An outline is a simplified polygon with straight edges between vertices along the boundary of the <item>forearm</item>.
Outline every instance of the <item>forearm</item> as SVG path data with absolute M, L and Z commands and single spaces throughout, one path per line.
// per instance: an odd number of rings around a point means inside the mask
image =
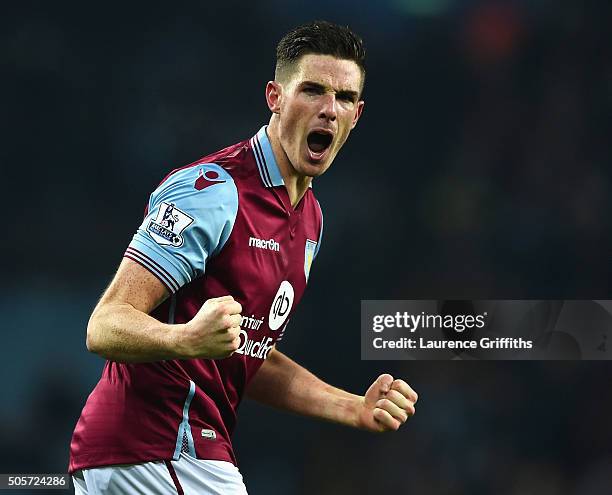
M 307 416 L 355 427 L 359 427 L 359 413 L 363 406 L 363 397 L 349 393 L 326 383 L 279 351 L 274 349 L 268 357 L 248 386 L 247 395 L 253 399 L 276 408 Z
M 109 304 L 97 307 L 90 319 L 87 330 L 87 346 L 90 351 L 110 360 L 120 362 L 148 362 L 172 359 L 177 357 L 172 341 L 173 334 L 180 330 L 178 325 L 165 324 L 128 304 Z

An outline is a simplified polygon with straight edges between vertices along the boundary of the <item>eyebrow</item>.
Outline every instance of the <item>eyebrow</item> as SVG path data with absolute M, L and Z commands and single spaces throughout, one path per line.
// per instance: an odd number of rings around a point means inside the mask
M 340 96 L 349 96 L 357 100 L 360 94 L 356 91 L 347 89 L 338 89 L 340 90 L 335 90 L 336 94 Z M 305 80 L 299 85 L 304 86 L 310 86 L 320 90 L 325 90 L 326 88 L 325 86 L 317 82 Z

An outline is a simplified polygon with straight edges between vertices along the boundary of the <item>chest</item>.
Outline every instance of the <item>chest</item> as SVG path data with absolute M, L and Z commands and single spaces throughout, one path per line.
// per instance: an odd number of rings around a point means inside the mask
M 210 296 L 230 294 L 243 305 L 243 328 L 248 334 L 255 333 L 268 336 L 275 340 L 290 317 L 304 292 L 309 272 L 319 239 L 321 227 L 321 217 L 318 205 L 311 192 L 305 196 L 297 209 L 289 208 L 276 193 L 265 189 L 264 194 L 246 191 L 240 194 L 238 211 L 231 235 L 221 252 L 207 264 L 206 286 L 211 292 Z

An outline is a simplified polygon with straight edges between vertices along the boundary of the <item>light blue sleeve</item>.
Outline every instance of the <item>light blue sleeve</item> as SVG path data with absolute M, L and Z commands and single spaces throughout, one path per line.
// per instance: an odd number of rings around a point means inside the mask
M 313 258 L 316 258 L 318 254 L 321 245 L 323 233 L 323 223 L 324 225 L 323 218 L 323 214 L 322 209 L 319 202 L 317 200 L 321 214 L 321 226 L 319 240 L 315 248 L 315 250 Z
M 236 186 L 231 176 L 221 167 L 215 164 L 202 164 L 175 172 L 156 189 L 150 197 L 147 215 L 138 229 L 126 251 L 125 256 L 141 264 L 159 278 L 172 293 L 205 273 L 206 261 L 221 250 L 232 232 L 238 209 L 238 195 Z

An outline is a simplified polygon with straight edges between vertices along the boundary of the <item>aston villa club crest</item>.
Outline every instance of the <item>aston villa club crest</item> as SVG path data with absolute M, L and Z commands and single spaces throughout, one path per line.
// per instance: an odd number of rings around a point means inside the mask
M 306 241 L 305 248 L 304 271 L 306 280 L 308 281 L 310 271 L 316 248 L 318 242 L 307 239 Z
M 172 203 L 162 202 L 159 207 L 156 218 L 150 221 L 147 229 L 149 234 L 158 244 L 176 247 L 182 246 L 184 240 L 181 234 L 194 220 L 193 218 L 178 208 Z

